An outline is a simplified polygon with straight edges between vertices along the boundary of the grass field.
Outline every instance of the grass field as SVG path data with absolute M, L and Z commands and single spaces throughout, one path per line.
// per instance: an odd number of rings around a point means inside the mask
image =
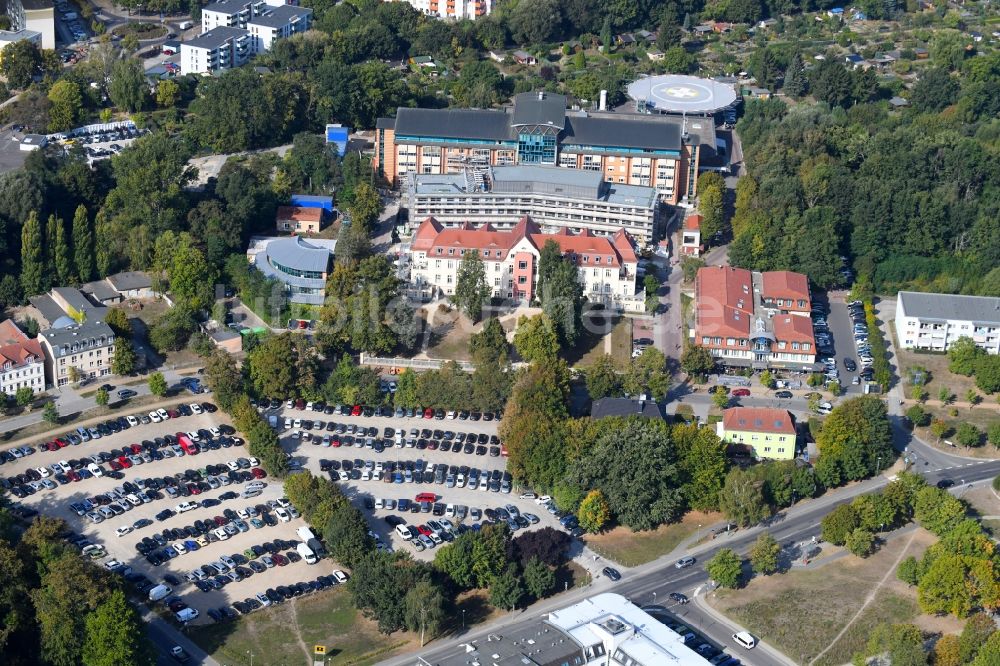
M 371 664 L 388 657 L 413 643 L 414 637 L 408 634 L 381 635 L 374 624 L 362 616 L 353 606 L 351 598 L 346 589 L 339 588 L 267 609 L 228 623 L 194 627 L 188 631 L 188 636 L 219 662 L 225 664 L 249 664 L 248 651 L 253 650 L 256 663 L 273 664 L 300 664 L 311 663 L 314 645 L 327 646 L 327 665 Z
M 929 533 L 919 529 L 915 534 L 893 538 L 875 555 L 863 560 L 849 555 L 813 570 L 800 570 L 752 580 L 746 588 L 739 590 L 721 590 L 709 597 L 710 603 L 782 651 L 797 663 L 807 664 L 829 646 L 829 650 L 815 662 L 816 666 L 833 666 L 850 662 L 852 655 L 864 646 L 873 627 L 882 622 L 896 623 L 918 621 L 920 617 L 915 591 L 896 579 L 894 565 L 901 553 L 918 556 L 936 539 Z M 870 594 L 874 598 L 835 643 L 831 643 L 856 615 Z M 888 571 L 888 576 L 880 588 L 880 582 Z
M 722 519 L 720 514 L 707 514 L 699 512 L 689 512 L 681 522 L 662 526 L 655 530 L 643 532 L 635 532 L 624 527 L 618 527 L 601 534 L 585 536 L 585 540 L 588 546 L 603 557 L 628 566 L 636 566 L 656 559 L 672 551 L 683 540 L 698 530 L 699 526 L 706 526 Z
M 585 332 L 574 349 L 566 350 L 564 354 L 568 363 L 575 367 L 586 367 L 593 364 L 599 356 L 606 353 L 605 336 L 588 332 Z M 630 319 L 624 318 L 616 321 L 609 334 L 611 338 L 610 354 L 620 368 L 624 368 L 630 362 L 632 346 L 632 328 Z

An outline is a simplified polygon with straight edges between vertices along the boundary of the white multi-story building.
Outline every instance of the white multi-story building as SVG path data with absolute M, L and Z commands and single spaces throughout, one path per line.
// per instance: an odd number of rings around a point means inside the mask
M 202 34 L 218 27 L 246 28 L 248 21 L 264 12 L 268 5 L 262 0 L 221 0 L 206 6 L 202 9 Z
M 557 243 L 563 255 L 572 259 L 577 265 L 585 296 L 592 302 L 630 311 L 641 311 L 644 305 L 643 294 L 637 292 L 636 280 L 638 261 L 632 239 L 621 229 L 612 237 L 596 236 L 587 230 L 572 236 L 566 228 L 555 234 L 543 234 L 533 221 L 525 217 L 511 230 L 499 231 L 487 223 L 477 228 L 468 223 L 460 227 L 446 228 L 432 218 L 425 219 L 415 234 L 410 249 L 411 285 L 420 297 L 454 294 L 461 257 L 468 251 L 479 253 L 485 265 L 487 284 L 491 287 L 494 297 L 529 302 L 537 297 L 538 263 L 542 247 L 549 241 Z
M 499 229 L 512 229 L 522 217 L 530 217 L 544 231 L 551 234 L 565 228 L 576 234 L 586 230 L 598 235 L 612 236 L 623 229 L 642 244 L 650 244 L 656 235 L 660 208 L 659 199 L 655 188 L 606 182 L 599 172 L 563 169 L 553 166 L 489 166 L 488 161 L 478 164 L 463 159 L 457 173 L 437 174 L 408 174 L 408 207 L 412 219 L 433 218 L 444 225 L 457 225 L 467 222 L 477 225 L 488 223 Z
M 48 381 L 55 387 L 63 386 L 71 382 L 71 368 L 75 368 L 81 378 L 89 377 L 94 378 L 110 375 L 115 347 L 115 336 L 110 326 L 99 320 L 89 320 L 82 323 L 41 331 L 38 337 L 45 354 L 45 368 Z
M 924 349 L 942 352 L 948 350 L 959 337 L 968 337 L 990 354 L 1000 353 L 1000 298 L 902 291 L 898 293 L 895 320 L 896 336 L 903 349 Z
M 246 29 L 222 26 L 214 28 L 190 41 L 181 43 L 181 74 L 210 74 L 217 71 L 234 68 L 245 64 L 250 55 L 250 34 Z
M 7 14 L 11 20 L 13 32 L 26 31 L 32 31 L 40 34 L 40 47 L 46 49 L 56 49 L 54 6 L 51 0 L 7 0 Z
M 417 10 L 429 16 L 452 19 L 467 19 L 474 20 L 491 12 L 492 8 L 492 0 L 405 0 Z
M 43 349 L 38 340 L 32 340 L 19 329 L 12 320 L 0 321 L 0 394 L 14 395 L 19 389 L 27 387 L 38 393 L 45 390 L 45 366 Z
M 266 12 L 248 20 L 245 27 L 250 32 L 250 48 L 252 53 L 259 54 L 270 50 L 276 40 L 290 37 L 295 34 L 302 33 L 309 30 L 313 12 L 312 8 L 305 8 L 288 5 L 284 5 L 276 7 L 268 7 Z
M 24 30 L 14 31 L 0 30 L 0 52 L 8 45 L 21 41 L 28 41 L 34 44 L 37 48 L 41 48 L 42 38 L 42 34 L 31 30 Z

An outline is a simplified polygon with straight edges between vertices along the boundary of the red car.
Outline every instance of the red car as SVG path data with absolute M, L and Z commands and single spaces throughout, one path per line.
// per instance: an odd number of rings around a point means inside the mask
M 71 481 L 75 482 L 80 481 L 82 477 L 75 471 L 68 471 L 67 476 Z
M 433 533 L 426 525 L 422 524 L 417 526 L 417 529 L 420 534 L 428 537 Z
M 341 443 L 339 439 L 335 438 L 331 439 L 331 446 L 334 447 L 340 447 Z
M 118 459 L 118 463 L 120 464 L 122 469 L 128 469 L 132 467 L 132 463 L 124 456 L 120 456 Z
M 288 565 L 289 561 L 286 556 L 279 554 L 275 554 L 271 556 L 274 563 L 278 566 L 283 566 Z
M 732 391 L 732 395 L 736 397 L 749 397 L 751 394 L 750 390 L 745 388 L 739 388 Z
M 196 484 L 188 484 L 187 488 L 192 495 L 199 495 L 202 491 L 200 487 Z
M 53 442 L 60 448 L 64 448 L 68 446 L 69 444 L 68 440 L 62 439 L 57 439 Z
M 266 477 L 266 473 L 263 469 L 259 467 L 255 467 L 250 470 L 252 475 L 256 479 L 261 479 Z
M 108 462 L 110 467 L 113 471 L 120 471 L 124 468 L 123 467 L 117 460 L 112 460 Z
M 141 445 L 137 443 L 133 443 L 130 447 L 132 452 L 135 454 L 140 454 L 142 451 L 142 447 Z
M 304 400 L 300 398 L 295 401 L 295 409 L 300 410 L 304 410 L 305 406 L 305 402 Z
M 52 442 L 48 442 L 44 444 L 42 448 L 47 451 L 57 451 L 60 447 L 54 441 Z
M 221 516 L 216 516 L 212 519 L 216 524 L 216 525 L 220 527 L 226 524 L 228 521 L 227 519 Z
M 434 411 L 432 408 L 428 408 L 424 410 L 423 417 L 425 419 L 433 419 L 434 417 Z
M 353 416 L 360 416 L 362 413 L 362 409 L 361 405 L 354 405 L 352 409 L 351 414 Z

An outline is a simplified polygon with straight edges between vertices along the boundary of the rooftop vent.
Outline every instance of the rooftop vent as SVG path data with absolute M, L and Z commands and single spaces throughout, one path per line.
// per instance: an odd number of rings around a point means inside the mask
M 615 635 L 622 633 L 627 629 L 627 625 L 615 618 L 608 618 L 600 625 L 607 630 L 610 634 Z

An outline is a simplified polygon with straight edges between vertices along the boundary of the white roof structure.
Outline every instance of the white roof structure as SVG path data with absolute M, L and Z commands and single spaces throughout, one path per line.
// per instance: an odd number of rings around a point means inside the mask
M 663 75 L 639 79 L 628 86 L 627 92 L 630 98 L 638 102 L 644 102 L 648 107 L 664 113 L 681 114 L 712 114 L 732 105 L 737 100 L 737 93 L 733 85 L 715 80 L 683 75 Z

